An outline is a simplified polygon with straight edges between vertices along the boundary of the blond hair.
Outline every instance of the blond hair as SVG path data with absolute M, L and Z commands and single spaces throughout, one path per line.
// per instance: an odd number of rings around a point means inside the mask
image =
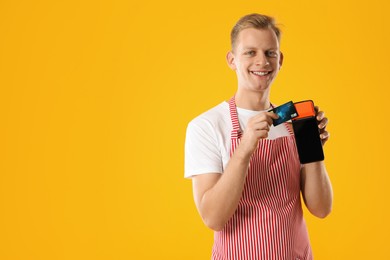
M 274 31 L 276 35 L 279 42 L 280 42 L 281 32 L 279 28 L 277 26 L 274 18 L 269 16 L 255 13 L 253 13 L 240 18 L 233 28 L 231 32 L 231 44 L 232 50 L 234 50 L 236 42 L 236 40 L 238 36 L 241 31 L 248 28 L 263 29 L 270 29 Z

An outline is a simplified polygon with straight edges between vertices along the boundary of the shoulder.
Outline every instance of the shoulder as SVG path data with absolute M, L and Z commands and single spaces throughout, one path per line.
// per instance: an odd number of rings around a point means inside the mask
M 225 125 L 229 120 L 230 118 L 229 107 L 227 102 L 223 102 L 206 111 L 201 114 L 190 121 L 188 125 L 188 128 L 192 128 L 213 129 L 220 128 L 221 125 Z
M 219 147 L 225 147 L 225 143 L 229 138 L 231 133 L 232 127 L 231 121 L 230 117 L 229 106 L 227 102 L 223 102 L 196 117 L 191 121 L 189 123 L 187 127 L 186 138 L 189 141 L 193 141 L 200 142 L 200 140 L 205 141 L 207 140 L 213 143 Z

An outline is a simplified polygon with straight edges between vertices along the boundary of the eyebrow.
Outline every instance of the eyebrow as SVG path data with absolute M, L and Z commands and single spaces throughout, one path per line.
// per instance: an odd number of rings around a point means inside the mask
M 254 49 L 258 49 L 256 47 L 246 46 L 248 47 L 243 47 L 244 50 Z
M 259 49 L 256 47 L 248 46 L 244 46 L 243 49 L 244 50 L 250 50 Z M 276 47 L 272 47 L 270 48 L 265 49 L 267 50 L 278 50 L 278 48 Z

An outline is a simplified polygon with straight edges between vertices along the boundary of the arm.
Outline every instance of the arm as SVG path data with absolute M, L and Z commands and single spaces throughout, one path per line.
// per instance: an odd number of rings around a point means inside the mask
M 193 178 L 193 187 L 195 204 L 205 224 L 210 228 L 217 231 L 222 230 L 225 225 L 232 216 L 236 210 L 243 190 L 250 160 L 251 156 L 257 147 L 258 142 L 260 138 L 266 138 L 268 135 L 269 128 L 272 123 L 272 118 L 277 118 L 277 114 L 266 112 L 258 115 L 250 119 L 246 130 L 242 137 L 240 144 L 237 148 L 229 161 L 223 174 L 219 173 L 211 173 L 198 175 Z
M 304 164 L 301 171 L 301 189 L 303 198 L 306 205 L 309 211 L 314 215 L 321 218 L 325 217 L 330 213 L 332 208 L 333 194 L 331 183 L 325 166 L 325 164 L 322 160 L 321 162 L 316 162 Z M 323 145 L 329 138 L 329 133 L 325 130 L 328 123 L 328 119 L 324 116 L 324 112 L 320 111 L 317 114 L 318 125 L 320 129 L 320 135 Z M 318 107 L 316 107 L 316 111 L 319 111 Z

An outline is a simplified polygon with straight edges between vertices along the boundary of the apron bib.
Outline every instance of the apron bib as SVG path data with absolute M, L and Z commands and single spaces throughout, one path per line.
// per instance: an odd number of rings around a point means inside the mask
M 306 226 L 303 216 L 300 195 L 300 164 L 295 142 L 295 138 L 289 127 L 286 126 L 291 136 L 280 137 L 274 140 L 261 139 L 256 150 L 251 158 L 243 192 L 236 211 L 232 217 L 227 223 L 222 231 L 215 232 L 212 254 L 212 259 L 219 260 L 295 260 L 312 259 L 312 254 Z M 234 96 L 229 102 L 229 106 L 233 129 L 231 135 L 231 157 L 240 142 L 241 133 Z

